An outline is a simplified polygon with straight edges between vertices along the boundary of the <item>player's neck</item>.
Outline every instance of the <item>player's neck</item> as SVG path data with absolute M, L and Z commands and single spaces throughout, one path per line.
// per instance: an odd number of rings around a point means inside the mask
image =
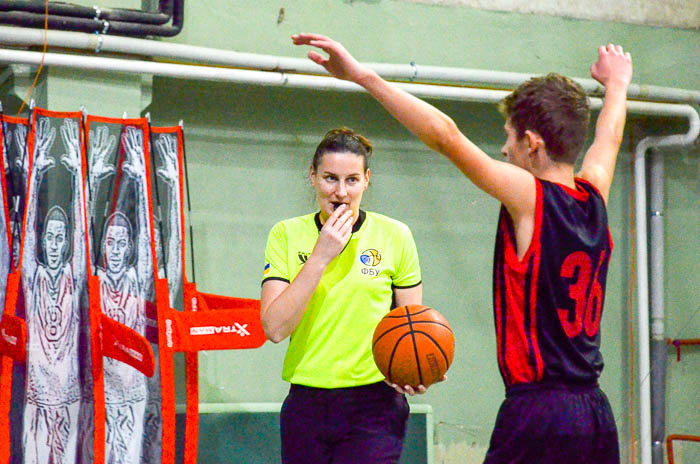
M 575 189 L 574 172 L 574 166 L 570 164 L 560 163 L 548 163 L 547 165 L 535 170 L 531 173 L 540 179 L 556 183 Z

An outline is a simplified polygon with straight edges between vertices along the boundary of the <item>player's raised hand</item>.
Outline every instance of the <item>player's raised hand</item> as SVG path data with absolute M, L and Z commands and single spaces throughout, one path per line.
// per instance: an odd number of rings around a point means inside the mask
M 590 70 L 591 76 L 607 88 L 609 85 L 620 85 L 625 87 L 629 85 L 632 75 L 632 60 L 629 52 L 624 52 L 622 47 L 618 45 L 609 44 L 598 48 L 598 60 L 592 64 Z
M 316 63 L 324 67 L 330 74 L 339 79 L 357 82 L 365 75 L 369 72 L 369 69 L 362 65 L 339 43 L 328 37 L 322 35 L 309 33 L 302 33 L 291 36 L 295 45 L 309 45 L 317 48 L 327 53 L 328 58 L 314 51 L 309 52 L 307 56 Z

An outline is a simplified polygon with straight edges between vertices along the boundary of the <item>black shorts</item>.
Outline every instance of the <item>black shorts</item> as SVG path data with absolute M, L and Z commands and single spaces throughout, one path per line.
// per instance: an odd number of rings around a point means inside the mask
M 325 389 L 293 385 L 282 406 L 280 420 L 283 464 L 393 464 L 399 462 L 409 413 L 409 408 L 405 396 L 396 392 L 384 382 L 349 388 Z
M 557 384 L 553 385 L 527 385 L 510 389 L 499 411 L 484 464 L 562 464 L 619 464 L 620 460 L 617 430 L 612 411 L 606 396 L 597 386 L 583 387 Z

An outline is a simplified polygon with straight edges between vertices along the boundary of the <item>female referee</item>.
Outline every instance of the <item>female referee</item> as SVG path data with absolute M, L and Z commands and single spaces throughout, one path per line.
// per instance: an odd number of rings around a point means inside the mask
M 410 408 L 402 392 L 411 394 L 425 392 L 423 385 L 415 389 L 387 384 L 374 363 L 371 348 L 373 331 L 380 320 L 392 307 L 422 302 L 421 274 L 417 251 L 411 232 L 405 224 L 382 215 L 360 209 L 362 197 L 369 184 L 372 147 L 367 139 L 347 128 L 330 130 L 317 147 L 309 169 L 309 179 L 316 193 L 320 211 L 278 222 L 271 230 L 267 241 L 261 297 L 262 324 L 268 338 L 276 343 L 290 337 L 281 377 L 292 384 L 281 410 L 282 464 L 311 463 L 358 463 L 371 464 L 398 463 Z

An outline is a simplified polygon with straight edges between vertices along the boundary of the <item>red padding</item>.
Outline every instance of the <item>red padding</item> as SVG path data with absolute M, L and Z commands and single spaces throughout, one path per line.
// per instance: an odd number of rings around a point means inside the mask
M 9 358 L 0 356 L 0 417 L 4 417 L 9 419 L 0 420 L 0 464 L 4 464 L 9 463 L 11 443 L 9 418 L 11 405 L 11 395 L 12 377 L 13 361 Z
M 185 435 L 183 455 L 183 464 L 197 464 L 199 412 L 198 362 L 198 353 L 186 353 L 185 358 L 186 380 L 186 418 Z M 196 284 L 184 281 L 184 293 L 185 311 L 196 311 L 198 307 L 197 302 L 197 295 Z
M 114 320 L 101 313 L 102 343 L 102 353 L 103 355 L 123 362 L 133 367 L 141 372 L 148 377 L 152 377 L 155 370 L 155 358 L 150 344 L 147 339 L 131 328 Z
M 266 339 L 260 320 L 260 310 L 244 306 L 242 307 L 231 307 L 193 312 L 181 312 L 171 311 L 166 320 L 166 333 L 172 333 L 171 337 L 166 338 L 167 346 L 175 351 L 194 352 L 206 350 L 221 350 L 255 348 L 262 346 Z
M 93 464 L 104 464 L 105 458 L 106 418 L 104 388 L 104 376 L 102 346 L 100 339 L 101 316 L 100 283 L 98 277 L 93 275 L 88 275 L 89 314 L 90 328 L 91 358 L 93 382 L 94 401 L 93 408 L 94 421 L 93 440 Z
M 260 312 L 260 300 L 224 296 L 201 292 L 197 292 L 198 300 L 201 306 L 200 310 L 241 309 L 252 309 Z
M 0 418 L 4 417 L 9 418 L 11 406 L 13 367 L 13 359 L 0 355 Z M 14 315 L 16 306 L 18 301 L 20 277 L 20 272 L 15 272 L 8 275 L 5 305 L 3 319 L 9 315 Z M 10 428 L 9 420 L 0 420 L 0 464 L 5 464 L 9 462 L 11 445 Z
M 159 338 L 159 354 L 161 382 L 161 405 L 162 421 L 161 464 L 175 464 L 175 408 L 174 365 L 172 343 L 172 321 L 169 317 L 174 310 L 169 307 L 169 294 L 168 283 L 166 279 L 156 279 L 155 283 Z M 171 345 L 167 347 L 165 341 L 170 341 Z
M 7 356 L 18 362 L 24 363 L 26 359 L 26 349 L 27 331 L 26 322 L 22 319 L 10 314 L 4 314 L 0 323 L 0 355 Z
M 197 292 L 194 284 L 185 283 L 185 301 L 186 311 L 177 311 L 169 307 L 168 283 L 166 279 L 156 279 L 156 299 L 158 311 L 158 320 L 163 424 L 162 447 L 162 464 L 172 464 L 174 460 L 175 426 L 175 405 L 173 352 L 186 352 L 187 403 L 184 464 L 195 464 L 197 455 L 198 401 L 197 352 L 205 350 L 223 350 L 261 347 L 266 340 L 260 318 L 260 300 L 229 297 Z

